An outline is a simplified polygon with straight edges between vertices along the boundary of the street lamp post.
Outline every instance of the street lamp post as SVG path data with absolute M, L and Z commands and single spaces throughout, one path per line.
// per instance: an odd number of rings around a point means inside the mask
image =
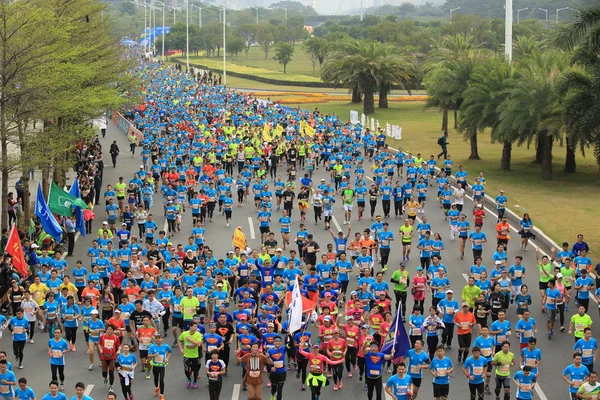
M 162 7 L 162 33 L 161 31 L 162 37 L 162 59 L 164 63 L 165 61 L 165 34 L 165 5 L 163 2 L 159 1 L 155 1 L 155 3 L 161 5 Z
M 193 4 L 192 3 L 192 8 L 197 8 L 199 11 L 199 19 L 198 21 L 199 27 L 202 27 L 202 9 L 203 7 Z
M 287 8 L 285 7 L 280 7 L 282 6 L 276 8 L 283 9 L 284 11 L 285 20 L 287 20 Z
M 558 8 L 556 11 L 556 24 L 558 24 L 559 20 L 559 12 L 565 10 L 574 10 L 570 7 L 564 7 L 562 8 Z
M 140 3 L 138 4 L 144 7 L 144 35 L 145 33 L 144 42 L 144 53 L 147 53 L 148 51 L 149 46 L 147 36 L 148 32 L 146 31 L 148 30 L 147 23 L 147 9 L 148 5 L 145 3 Z
M 224 0 L 223 5 L 223 84 L 225 87 L 227 83 L 226 66 L 226 0 Z
M 186 5 L 186 75 L 189 71 L 189 1 L 187 0 L 183 0 Z
M 520 21 L 520 12 L 523 11 L 528 10 L 528 7 L 526 7 L 522 9 L 518 9 L 517 16 L 517 25 Z
M 540 8 L 537 8 L 540 10 L 545 12 L 545 27 L 547 30 L 548 26 L 548 10 Z
M 256 10 L 256 25 L 260 24 L 259 23 L 259 7 L 251 7 L 251 8 Z
M 457 11 L 461 9 L 461 7 L 456 7 L 458 8 L 451 9 L 450 12 L 450 18 L 452 18 L 452 15 L 454 11 Z
M 513 14 L 513 0 L 506 0 L 505 5 L 505 59 L 509 64 L 512 60 L 512 36 Z

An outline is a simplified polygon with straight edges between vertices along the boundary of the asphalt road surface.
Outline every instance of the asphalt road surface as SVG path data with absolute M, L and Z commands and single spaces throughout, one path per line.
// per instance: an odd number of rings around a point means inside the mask
M 510 263 L 516 255 L 524 256 L 523 265 L 527 268 L 525 281 L 529 287 L 533 298 L 532 315 L 538 323 L 538 345 L 543 355 L 536 394 L 541 400 L 568 399 L 567 385 L 559 378 L 563 368 L 571 363 L 573 337 L 557 330 L 553 341 L 546 339 L 545 315 L 540 312 L 540 297 L 537 289 L 538 273 L 535 261 L 535 245 L 530 245 L 529 251 L 519 251 L 519 239 L 516 231 L 511 233 L 513 239 L 508 248 Z M 425 214 L 432 225 L 433 231 L 441 233 L 446 249 L 442 252 L 443 262 L 448 269 L 448 277 L 459 301 L 460 291 L 465 284 L 465 279 L 472 260 L 470 247 L 468 243 L 464 261 L 460 260 L 458 242 L 449 241 L 449 229 L 434 193 L 430 193 L 425 209 Z M 253 205 L 247 204 L 242 208 L 234 207 L 231 227 L 226 227 L 224 216 L 217 216 L 214 222 L 205 224 L 207 241 L 218 258 L 223 258 L 226 252 L 231 249 L 231 237 L 235 226 L 241 226 L 246 234 L 251 247 L 259 246 L 259 230 Z M 126 137 L 110 122 L 106 138 L 102 140 L 106 161 L 104 184 L 114 184 L 121 175 L 128 181 L 142 162 L 138 153 L 134 158 L 129 153 Z M 78 334 L 77 353 L 67 353 L 65 391 L 69 398 L 74 394 L 74 384 L 80 380 L 88 385 L 88 391 L 94 399 L 106 399 L 107 388 L 103 384 L 100 370 L 88 371 L 88 360 L 80 328 Z M 36 332 L 35 344 L 28 344 L 25 350 L 24 369 L 15 371 L 17 377 L 26 376 L 39 399 L 45 394 L 51 377 L 46 345 L 47 336 Z M 166 399 L 209 398 L 204 374 L 198 389 L 186 389 L 181 354 L 175 349 L 166 373 Z M 323 389 L 321 398 L 340 399 L 350 394 L 355 398 L 367 398 L 363 383 L 358 381 L 358 373 L 352 378 L 345 378 L 342 391 L 333 392 L 333 384 Z M 221 399 L 230 400 L 246 399 L 246 392 L 240 390 L 241 368 L 232 363 L 232 367 L 224 381 Z M 491 258 L 495 248 L 495 218 L 490 216 L 483 229 L 489 240 L 483 251 L 484 264 L 490 272 L 494 264 Z M 450 383 L 450 399 L 468 399 L 467 379 L 456 367 Z M 387 280 L 402 258 L 400 242 L 397 232 L 402 220 L 391 217 L 388 221 L 396 239 L 392 249 Z M 137 371 L 132 390 L 136 399 L 153 399 L 153 384 Z M 293 371 L 289 371 L 284 390 L 284 398 L 310 399 L 310 392 L 302 392 Z M 332 241 L 329 232 L 325 231 L 323 225 L 313 226 L 312 212 L 308 212 L 307 227 L 323 250 Z M 74 256 L 68 258 L 69 266 L 74 265 L 76 260 L 84 260 L 84 265 L 90 266 L 85 252 L 91 246 L 92 236 L 78 238 Z M 192 227 L 190 212 L 185 214 L 181 232 L 172 239 L 173 244 L 186 243 Z M 110 166 L 108 150 L 113 139 L 117 141 L 122 151 L 116 169 Z M 343 223 L 343 212 L 339 198 L 334 208 L 333 231 L 347 230 Z M 432 399 L 432 377 L 426 372 L 418 398 Z M 355 210 L 352 225 L 353 232 L 361 232 L 372 224 L 368 218 L 358 223 Z M 419 261 L 417 252 L 414 248 L 407 269 L 413 277 Z M 9 333 L 0 341 L 9 355 L 9 361 L 14 362 Z M 92 232 L 97 230 L 103 219 L 103 206 L 98 206 L 95 211 L 97 215 Z M 292 221 L 292 238 L 299 225 L 299 213 L 295 210 Z M 159 227 L 165 222 L 161 211 L 155 206 L 154 213 Z M 314 183 L 327 176 L 321 167 L 313 178 Z M 514 308 L 507 312 L 513 327 L 517 320 L 516 312 Z M 456 363 L 456 341 L 448 356 Z M 518 343 L 514 336 L 512 350 L 518 358 Z M 469 214 L 472 207 L 471 200 L 466 200 L 464 210 Z M 592 301 L 589 314 L 596 320 L 595 305 Z M 263 397 L 269 399 L 270 392 L 265 383 Z M 170 331 L 165 343 L 171 344 L 173 340 Z M 115 390 L 121 399 L 120 387 L 116 381 Z M 277 223 L 273 223 L 274 230 L 279 238 Z M 429 294 L 425 306 L 429 308 L 431 300 Z M 574 307 L 572 303 L 567 318 L 572 315 Z M 153 203 L 159 206 L 163 203 L 158 200 Z M 274 212 L 274 222 L 280 213 Z M 413 303 L 409 297 L 409 311 Z M 380 266 L 376 264 L 375 271 L 380 271 Z M 485 395 L 489 399 L 494 399 L 493 395 Z M 511 193 L 506 193 L 510 203 Z M 382 213 L 380 204 L 377 212 Z M 384 374 L 385 381 L 390 375 Z M 514 366 L 512 374 L 518 370 Z M 535 223 L 535 210 L 532 217 Z

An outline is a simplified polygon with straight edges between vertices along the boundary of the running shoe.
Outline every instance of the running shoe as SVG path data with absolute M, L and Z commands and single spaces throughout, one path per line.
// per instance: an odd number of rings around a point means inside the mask
M 94 364 L 90 364 L 90 366 L 88 368 L 89 371 L 91 371 L 95 368 Z
M 159 394 L 159 389 L 160 388 L 156 387 L 154 389 L 154 396 L 158 396 Z
M 350 378 L 354 377 L 353 376 L 352 372 L 348 372 L 347 376 Z
M 186 384 L 186 389 L 190 389 L 191 385 L 191 381 L 187 381 Z
M 301 386 L 301 390 L 304 391 L 306 390 L 306 387 L 303 383 Z
M 335 391 L 338 391 L 338 386 L 336 383 L 333 387 L 334 392 Z
M 198 387 L 197 383 L 195 381 L 192 385 L 192 389 L 197 389 Z

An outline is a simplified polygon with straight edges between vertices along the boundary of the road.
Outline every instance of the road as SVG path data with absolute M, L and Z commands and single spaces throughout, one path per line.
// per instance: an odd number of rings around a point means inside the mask
M 526 282 L 531 289 L 533 300 L 532 315 L 538 322 L 538 344 L 543 354 L 543 361 L 540 367 L 539 389 L 536 394 L 543 400 L 568 398 L 567 387 L 560 378 L 561 370 L 571 362 L 573 338 L 564 333 L 556 333 L 554 341 L 548 341 L 545 334 L 545 315 L 539 311 L 540 298 L 537 289 L 538 274 L 535 262 L 535 251 L 531 245 L 529 251 L 519 251 L 518 235 L 512 231 L 512 241 L 509 245 L 509 261 L 519 254 L 524 257 L 523 264 L 527 269 Z M 468 244 L 464 262 L 459 259 L 458 242 L 450 242 L 448 228 L 434 195 L 430 195 L 425 208 L 428 219 L 435 231 L 441 233 L 446 247 L 442 254 L 444 263 L 447 267 L 452 288 L 459 293 L 465 283 L 465 278 L 471 263 L 471 252 Z M 234 208 L 231 227 L 226 227 L 224 217 L 218 216 L 213 223 L 207 222 L 207 242 L 213 249 L 217 257 L 223 257 L 226 251 L 230 250 L 233 227 L 240 225 L 246 233 L 252 247 L 258 246 L 259 242 L 251 233 L 260 234 L 253 206 L 247 204 L 242 208 Z M 98 368 L 90 373 L 87 368 L 89 364 L 83 345 L 83 336 L 80 329 L 77 352 L 67 354 L 67 366 L 66 393 L 70 398 L 74 393 L 74 384 L 78 381 L 85 382 L 94 399 L 104 399 L 107 391 Z M 42 334 L 36 333 L 36 343 L 25 348 L 24 370 L 16 370 L 17 377 L 24 376 L 28 378 L 39 399 L 47 392 L 47 385 L 50 379 L 50 367 Z M 109 124 L 108 133 L 102 141 L 106 159 L 110 159 L 108 149 L 112 140 L 116 140 L 122 150 L 116 169 L 107 162 L 105 169 L 105 184 L 114 184 L 120 175 L 128 180 L 141 164 L 138 154 L 133 158 L 127 151 L 127 140 L 114 125 Z M 186 389 L 181 356 L 176 350 L 167 370 L 167 389 L 165 395 L 166 399 L 208 397 L 207 388 L 204 381 L 197 390 Z M 341 399 L 351 393 L 359 398 L 367 398 L 362 385 L 355 374 L 354 378 L 346 379 L 342 391 L 334 392 L 331 386 L 323 389 L 323 399 Z M 239 367 L 234 366 L 224 384 L 221 399 L 231 400 L 246 399 L 246 392 L 240 391 L 241 371 Z M 467 399 L 468 382 L 457 368 L 451 381 L 450 399 Z M 495 235 L 493 223 L 487 222 L 483 228 L 490 241 L 484 246 L 484 263 L 490 272 L 493 265 L 491 257 L 495 248 Z M 309 398 L 309 393 L 300 391 L 300 383 L 291 371 L 284 389 L 284 398 Z M 390 230 L 396 234 L 396 243 L 391 254 L 390 271 L 397 267 L 402 258 L 397 232 L 402 220 L 388 219 Z M 86 254 L 93 237 L 79 237 L 74 256 L 67 259 L 71 266 L 81 259 L 88 266 Z M 151 399 L 153 386 L 138 373 L 132 390 L 138 399 Z M 307 226 L 323 250 L 332 241 L 329 233 L 324 230 L 322 225 L 314 226 L 309 213 Z M 191 228 L 191 219 L 188 212 L 182 224 L 182 231 L 171 241 L 175 244 L 186 242 Z M 336 203 L 333 222 L 334 230 L 346 230 L 345 226 L 340 224 L 343 220 L 343 212 L 340 205 Z M 419 398 L 432 399 L 431 376 L 425 376 Z M 354 232 L 362 231 L 372 223 L 368 219 L 358 222 L 353 214 L 352 228 Z M 414 249 L 407 269 L 413 276 L 418 263 L 418 254 Z M 11 353 L 10 336 L 5 334 L 2 347 L 8 351 L 10 361 L 15 361 Z M 95 211 L 97 215 L 94 225 L 93 233 L 103 221 L 101 205 Z M 296 211 L 293 216 L 292 232 L 298 229 L 299 215 Z M 517 320 L 514 308 L 507 315 L 513 327 Z M 161 210 L 154 210 L 160 227 L 164 221 Z M 456 343 L 448 355 L 454 363 L 456 359 Z M 316 171 L 315 182 L 326 175 L 323 169 Z M 593 303 L 589 314 L 597 320 L 595 309 L 597 304 Z M 472 210 L 472 203 L 466 200 L 465 211 Z M 265 384 L 263 396 L 268 399 L 268 389 Z M 518 352 L 518 345 L 515 340 L 513 351 Z M 120 387 L 114 386 L 121 400 Z M 170 335 L 165 343 L 173 341 Z M 428 296 L 426 307 L 431 304 Z

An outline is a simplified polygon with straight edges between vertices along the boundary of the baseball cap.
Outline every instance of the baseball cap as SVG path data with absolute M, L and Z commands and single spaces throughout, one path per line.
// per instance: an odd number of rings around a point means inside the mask
M 369 325 L 365 324 L 364 324 L 360 327 L 363 329 L 369 329 L 370 327 Z
M 330 316 L 325 316 L 324 319 L 324 321 L 331 321 L 332 320 Z
M 496 260 L 495 263 L 495 265 L 500 265 L 503 263 L 499 260 Z
M 469 307 L 469 304 L 467 302 L 463 302 L 462 305 L 462 307 Z
M 95 309 L 91 311 L 90 314 L 99 314 L 98 310 L 95 310 Z
M 40 247 L 36 244 L 34 242 L 30 247 L 35 249 L 36 248 Z
M 562 273 L 558 273 L 556 276 L 556 278 L 562 278 L 563 277 Z
M 102 225 L 103 224 L 104 226 L 104 224 L 108 225 L 108 222 L 107 221 L 103 221 Z
M 345 319 L 350 320 L 354 320 L 354 317 L 351 315 L 350 315 Z
M 121 310 L 117 308 L 114 310 L 114 313 L 119 313 L 120 315 L 121 311 Z
M 451 289 L 447 289 L 445 293 L 447 294 L 452 293 L 453 295 L 453 290 Z
M 424 269 L 420 266 L 419 266 L 415 269 L 418 271 L 422 271 Z
M 477 204 L 477 208 L 482 208 L 483 207 L 482 204 Z

